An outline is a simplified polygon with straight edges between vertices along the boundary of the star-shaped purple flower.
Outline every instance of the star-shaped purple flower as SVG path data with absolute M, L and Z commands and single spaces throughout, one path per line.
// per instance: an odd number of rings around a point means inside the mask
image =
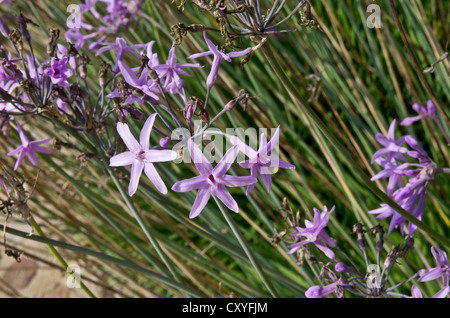
M 17 125 L 17 130 L 22 143 L 22 145 L 7 154 L 7 156 L 13 156 L 19 153 L 19 156 L 14 167 L 14 170 L 17 170 L 21 163 L 23 162 L 25 155 L 27 156 L 33 166 L 37 166 L 38 161 L 35 152 L 47 154 L 52 154 L 52 151 L 43 148 L 38 145 L 40 145 L 49 142 L 52 138 L 48 138 L 36 141 L 29 141 L 25 133 L 20 125 Z
M 114 72 L 118 72 L 119 67 L 117 63 L 123 61 L 125 53 L 127 51 L 133 54 L 138 57 L 141 56 L 136 52 L 133 50 L 140 49 L 141 49 L 147 46 L 147 44 L 139 44 L 128 46 L 126 42 L 123 38 L 119 37 L 117 37 L 115 43 L 110 43 L 106 42 L 98 43 L 105 46 L 101 48 L 96 52 L 96 56 L 97 56 L 108 50 L 113 50 L 117 51 L 116 61 L 114 67 L 113 65 L 113 70 Z
M 252 148 L 239 139 L 237 136 L 230 140 L 233 144 L 238 146 L 239 150 L 245 154 L 249 159 L 239 163 L 240 166 L 251 170 L 251 177 L 257 178 L 258 173 L 260 174 L 267 188 L 270 193 L 272 180 L 269 168 L 295 169 L 295 166 L 280 159 L 272 153 L 279 141 L 280 128 L 279 125 L 271 140 L 268 143 L 264 132 L 260 136 L 260 143 L 259 148 L 257 151 Z M 255 184 L 251 184 L 247 188 L 246 194 L 248 195 L 254 188 Z
M 183 95 L 182 90 L 185 84 L 179 75 L 187 76 L 191 76 L 190 74 L 183 70 L 183 68 L 202 68 L 203 66 L 199 64 L 185 63 L 177 63 L 177 58 L 175 52 L 175 46 L 173 45 L 169 52 L 169 55 L 166 64 L 154 65 L 152 70 L 156 71 L 160 79 L 160 80 L 164 80 L 164 84 L 163 88 L 166 92 L 170 92 L 172 94 L 178 94 Z M 150 56 L 147 57 L 151 58 Z
M 376 138 L 379 143 L 385 147 L 376 151 L 373 156 L 371 161 L 372 165 L 379 157 L 386 156 L 384 162 L 390 162 L 392 158 L 397 159 L 404 161 L 407 161 L 407 158 L 402 155 L 407 152 L 407 149 L 401 146 L 405 141 L 405 136 L 401 136 L 400 138 L 396 139 L 395 135 L 395 131 L 396 119 L 394 119 L 391 124 L 389 128 L 387 137 L 380 133 L 376 134 L 375 138 Z
M 155 83 L 147 78 L 148 76 L 148 71 L 145 67 L 142 71 L 138 79 L 137 74 L 121 61 L 118 61 L 117 64 L 122 75 L 127 83 L 133 87 L 138 89 L 156 101 L 160 98 L 155 94 L 159 91 Z
M 257 181 L 255 178 L 247 176 L 239 176 L 225 175 L 236 158 L 238 153 L 237 146 L 230 148 L 225 154 L 218 164 L 213 168 L 211 164 L 203 154 L 200 148 L 190 138 L 187 145 L 193 162 L 201 175 L 188 179 L 176 182 L 171 189 L 176 192 L 186 192 L 198 189 L 197 195 L 189 215 L 191 219 L 197 217 L 202 211 L 208 202 L 211 195 L 215 196 L 227 206 L 232 211 L 238 213 L 239 208 L 237 203 L 225 187 L 240 187 L 255 183 Z
M 51 63 L 50 67 L 45 69 L 43 74 L 51 78 L 52 83 L 55 85 L 60 85 L 63 87 L 67 87 L 68 83 L 67 78 L 73 75 L 73 71 L 66 67 L 68 60 L 67 56 L 60 59 L 53 57 L 52 56 L 50 64 Z
M 211 87 L 215 84 L 220 66 L 223 60 L 230 62 L 232 58 L 239 57 L 247 54 L 251 51 L 251 47 L 241 51 L 235 52 L 226 53 L 222 50 L 219 50 L 217 46 L 215 46 L 213 42 L 206 36 L 206 31 L 203 32 L 205 41 L 209 49 L 208 51 L 194 54 L 189 56 L 188 59 L 195 59 L 200 57 L 207 56 L 212 54 L 214 56 L 210 72 L 207 79 L 207 86 Z
M 295 243 L 289 246 L 290 250 L 288 253 L 291 254 L 295 252 L 303 246 L 309 243 L 313 243 L 317 247 L 329 258 L 334 259 L 335 255 L 333 251 L 327 246 L 324 243 L 328 244 L 332 248 L 336 247 L 336 242 L 323 230 L 327 225 L 329 221 L 330 214 L 334 211 L 335 207 L 328 211 L 326 206 L 324 206 L 324 210 L 322 212 L 315 208 L 314 209 L 314 218 L 313 223 L 305 219 L 305 228 L 297 227 L 297 232 L 292 233 L 289 235 L 296 237 L 304 237 L 305 240 Z
M 120 122 L 117 123 L 117 130 L 123 141 L 130 150 L 116 155 L 110 158 L 110 166 L 114 167 L 131 165 L 131 170 L 130 181 L 128 189 L 128 193 L 131 197 L 136 192 L 139 182 L 140 177 L 143 171 L 154 185 L 161 193 L 166 194 L 167 190 L 166 186 L 153 165 L 154 162 L 164 162 L 171 161 L 177 158 L 177 152 L 170 150 L 161 150 L 149 149 L 150 143 L 149 145 L 150 134 L 157 114 L 151 114 L 145 122 L 140 134 L 139 143 L 132 134 L 127 124 Z
M 437 264 L 437 267 L 431 269 L 427 269 L 419 270 L 418 273 L 419 277 L 418 282 L 424 282 L 437 279 L 442 277 L 444 286 L 449 286 L 450 278 L 450 264 L 446 252 L 442 250 L 437 247 L 436 248 L 432 247 L 431 250 Z

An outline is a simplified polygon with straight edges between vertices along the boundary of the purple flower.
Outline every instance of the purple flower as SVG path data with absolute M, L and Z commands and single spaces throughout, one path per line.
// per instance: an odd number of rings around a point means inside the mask
M 328 257 L 334 260 L 335 256 L 333 251 L 327 246 L 323 242 L 327 244 L 332 248 L 336 247 L 336 242 L 325 233 L 324 229 L 327 225 L 329 221 L 330 214 L 334 211 L 335 207 L 333 207 L 328 213 L 327 207 L 324 205 L 324 209 L 321 213 L 318 209 L 314 208 L 314 218 L 313 223 L 305 219 L 305 228 L 297 227 L 297 232 L 292 233 L 289 235 L 296 237 L 304 237 L 304 240 L 293 244 L 289 246 L 290 250 L 288 253 L 291 254 L 295 252 L 303 246 L 309 243 L 313 243 L 317 247 Z
M 417 104 L 413 104 L 412 108 L 420 115 L 418 115 L 414 117 L 408 117 L 403 120 L 400 124 L 400 125 L 404 126 L 408 126 L 421 119 L 424 118 L 428 117 L 436 121 L 439 121 L 436 109 L 434 104 L 430 99 L 427 103 L 427 108 L 421 106 Z
M 68 57 L 64 57 L 60 60 L 54 57 L 51 58 L 51 63 L 50 67 L 45 69 L 43 74 L 51 78 L 53 84 L 58 85 L 60 85 L 67 88 L 68 84 L 67 78 L 73 75 L 73 71 L 66 67 L 68 61 Z
M 153 53 L 152 48 L 153 50 L 153 44 L 154 46 L 155 42 L 154 40 L 147 43 L 145 49 L 142 50 L 141 55 L 145 55 L 149 58 L 148 66 L 152 69 L 159 64 L 158 54 L 157 53 Z M 145 54 L 144 53 L 145 50 Z
M 65 33 L 65 37 L 66 41 L 72 43 L 77 50 L 78 50 L 83 47 L 87 40 L 89 40 L 93 38 L 97 38 L 99 36 L 99 32 L 95 32 L 88 34 L 83 34 L 80 32 L 81 28 L 70 28 L 72 29 L 68 29 Z M 107 36 L 103 36 L 103 37 L 98 40 L 101 41 Z
M 185 63 L 177 63 L 177 58 L 175 54 L 175 46 L 173 45 L 169 52 L 169 55 L 166 64 L 155 65 L 153 68 L 157 73 L 161 81 L 164 79 L 164 85 L 163 87 L 164 91 L 169 92 L 172 94 L 178 94 L 183 95 L 182 89 L 185 85 L 183 80 L 181 79 L 180 75 L 191 76 L 191 75 L 184 71 L 183 68 L 202 68 L 203 66 L 199 64 Z
M 114 72 L 118 72 L 118 62 L 119 62 L 123 61 L 125 52 L 130 52 L 136 56 L 139 57 L 138 53 L 133 50 L 137 49 L 141 49 L 147 46 L 147 44 L 138 44 L 129 46 L 128 47 L 126 42 L 123 38 L 119 37 L 117 37 L 115 43 L 107 43 L 109 42 L 98 43 L 101 45 L 105 45 L 105 46 L 97 50 L 96 56 L 97 56 L 108 50 L 113 50 L 117 51 L 116 61 L 114 66 L 113 69 Z
M 392 147 L 392 150 L 384 153 L 387 159 L 377 158 L 377 162 L 385 168 L 371 179 L 373 180 L 382 178 L 389 178 L 389 182 L 387 190 L 388 194 L 404 209 L 420 220 L 423 214 L 428 184 L 435 176 L 438 171 L 438 167 L 413 137 L 409 136 L 404 136 L 400 139 L 409 145 L 413 150 L 402 147 L 398 144 Z M 404 225 L 407 220 L 386 204 L 381 204 L 381 208 L 369 211 L 368 214 L 378 214 L 377 219 L 384 219 L 392 216 L 389 228 L 389 234 L 394 229 L 400 227 L 401 234 L 404 234 Z M 398 166 L 395 158 L 404 157 L 405 161 L 409 160 L 402 154 L 407 154 L 408 156 L 419 160 L 420 164 L 413 164 L 406 162 Z M 410 223 L 408 227 L 408 232 L 410 236 L 417 228 L 414 224 Z M 407 183 L 403 186 L 402 176 L 406 176 L 410 177 Z M 398 189 L 394 192 L 396 186 Z M 408 168 L 413 167 L 413 169 Z
M 152 114 L 145 122 L 140 134 L 140 138 L 139 143 L 132 134 L 127 124 L 119 122 L 117 124 L 117 130 L 123 141 L 129 150 L 114 156 L 110 158 L 110 166 L 126 166 L 131 165 L 131 170 L 130 181 L 128 189 L 128 193 L 131 197 L 136 192 L 139 182 L 139 180 L 143 170 L 147 176 L 157 189 L 159 191 L 164 194 L 167 194 L 167 189 L 163 181 L 157 172 L 153 164 L 155 162 L 164 162 L 171 161 L 177 158 L 176 152 L 169 150 L 159 150 L 149 149 L 150 143 L 149 145 L 150 134 L 157 114 Z
M 267 188 L 270 193 L 272 180 L 270 175 L 269 168 L 295 169 L 296 167 L 280 159 L 276 156 L 271 154 L 272 150 L 276 147 L 279 141 L 280 127 L 279 125 L 271 140 L 268 143 L 264 133 L 261 134 L 260 139 L 260 143 L 258 151 L 255 150 L 246 144 L 237 137 L 232 138 L 231 141 L 233 144 L 238 146 L 239 150 L 245 154 L 249 159 L 239 163 L 240 166 L 244 168 L 250 169 L 252 177 L 257 178 L 258 173 L 260 174 Z M 255 184 L 251 184 L 247 188 L 246 194 L 248 195 L 254 188 Z
M 100 19 L 101 16 L 95 8 L 95 4 L 100 0 L 86 0 L 84 1 L 85 3 L 81 5 L 80 6 L 81 12 L 83 13 L 89 11 L 91 12 L 96 19 Z
M 226 53 L 222 50 L 219 51 L 218 47 L 214 45 L 210 39 L 206 35 L 206 31 L 203 32 L 205 41 L 209 49 L 208 51 L 194 54 L 188 57 L 188 59 L 194 59 L 205 56 L 213 54 L 214 55 L 210 73 L 209 74 L 207 80 L 207 86 L 211 87 L 215 84 L 220 66 L 223 60 L 230 62 L 232 58 L 239 57 L 247 54 L 251 51 L 251 47 L 248 48 L 242 51 Z
M 405 136 L 403 136 L 398 139 L 395 138 L 395 131 L 396 119 L 394 119 L 391 124 L 389 128 L 387 137 L 380 133 L 375 136 L 377 140 L 380 144 L 384 146 L 384 147 L 375 152 L 372 158 L 372 164 L 378 159 L 383 156 L 387 156 L 383 162 L 390 162 L 393 158 L 398 159 L 403 161 L 407 161 L 407 158 L 402 155 L 408 152 L 407 148 L 401 147 L 405 140 Z
M 22 79 L 22 73 L 17 67 L 14 63 L 23 60 L 19 58 L 17 58 L 11 59 L 11 55 L 9 51 L 8 53 L 8 57 L 6 58 L 0 58 L 0 80 L 3 81 L 7 81 L 11 80 L 18 81 Z M 2 50 L 1 47 L 0 50 Z
M 447 287 L 442 288 L 439 292 L 435 294 L 432 298 L 446 298 L 449 292 L 449 286 L 445 286 Z M 423 296 L 420 290 L 417 286 L 413 285 L 411 289 L 411 294 L 412 294 L 411 298 L 423 298 Z
M 437 279 L 442 277 L 443 281 L 443 285 L 449 287 L 450 269 L 450 264 L 448 260 L 446 252 L 442 250 L 437 247 L 436 248 L 432 247 L 431 250 L 437 264 L 437 267 L 431 269 L 427 269 L 419 270 L 418 273 L 419 277 L 418 282 L 424 282 Z
M 52 154 L 52 152 L 39 146 L 41 144 L 49 142 L 52 138 L 48 138 L 36 141 L 29 141 L 25 133 L 20 125 L 17 125 L 17 130 L 22 143 L 22 145 L 14 150 L 8 153 L 7 156 L 13 156 L 19 153 L 19 156 L 16 162 L 14 169 L 15 171 L 19 167 L 23 160 L 26 154 L 29 159 L 32 165 L 37 166 L 38 161 L 35 153 L 36 152 L 47 154 Z
M 142 71 L 139 78 L 137 76 L 135 72 L 131 70 L 128 66 L 121 61 L 118 61 L 117 64 L 119 68 L 122 75 L 127 83 L 133 87 L 138 89 L 153 99 L 157 101 L 160 99 L 156 94 L 158 90 L 155 83 L 147 78 L 148 76 L 148 71 L 145 67 Z
M 225 175 L 230 168 L 238 153 L 237 146 L 230 148 L 225 154 L 218 164 L 213 168 L 194 141 L 189 139 L 188 144 L 188 148 L 193 162 L 201 175 L 188 179 L 176 182 L 171 189 L 176 192 L 186 192 L 198 189 L 197 195 L 189 215 L 191 219 L 197 217 L 205 207 L 211 195 L 215 196 L 227 206 L 231 210 L 237 213 L 240 211 L 237 203 L 225 187 L 236 187 L 245 186 L 256 182 L 256 178 L 245 176 L 237 176 Z

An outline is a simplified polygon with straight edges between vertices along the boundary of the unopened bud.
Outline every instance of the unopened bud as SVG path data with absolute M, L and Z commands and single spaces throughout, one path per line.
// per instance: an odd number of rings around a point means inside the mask
M 208 112 L 204 109 L 202 109 L 200 113 L 200 117 L 203 122 L 208 123 L 209 123 L 210 119 Z
M 167 137 L 161 138 L 159 142 L 160 146 L 164 148 L 168 146 L 170 142 L 170 138 L 168 135 Z
M 224 110 L 228 112 L 229 111 L 231 111 L 234 107 L 235 109 L 236 103 L 236 101 L 234 100 L 229 101 L 224 107 Z
M 335 270 L 340 273 L 343 272 L 350 273 L 354 273 L 355 271 L 354 269 L 340 262 L 335 265 Z
M 363 235 L 364 234 L 363 225 L 360 223 L 356 223 L 353 227 L 353 233 L 356 233 L 357 235 L 357 242 L 361 250 L 365 251 L 366 249 L 366 243 L 365 239 Z

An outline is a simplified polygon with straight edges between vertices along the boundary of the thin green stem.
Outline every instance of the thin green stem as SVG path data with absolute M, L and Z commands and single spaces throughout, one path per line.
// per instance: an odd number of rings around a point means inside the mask
M 67 263 L 57 250 L 56 250 L 54 246 L 47 244 L 47 248 L 48 247 L 50 251 L 58 261 L 64 268 L 67 272 L 68 267 Z M 31 223 L 34 229 L 40 237 L 42 237 L 46 238 L 46 237 L 39 225 L 34 219 L 35 218 L 31 217 Z M 96 298 L 96 297 L 85 284 L 81 281 L 80 282 L 80 286 L 83 291 L 91 298 Z
M 295 98 L 314 125 L 316 125 L 328 140 L 333 147 L 344 157 L 344 161 L 349 167 L 358 177 L 360 181 L 364 183 L 366 187 L 370 189 L 378 198 L 387 204 L 409 222 L 415 225 L 420 229 L 442 243 L 444 245 L 450 247 L 450 240 L 432 229 L 432 228 L 416 218 L 401 207 L 390 197 L 386 194 L 373 183 L 370 178 L 358 164 L 354 164 L 357 162 L 349 152 L 336 137 L 327 127 L 300 94 L 297 89 L 291 82 L 277 61 L 272 49 L 269 44 L 261 47 L 268 63 L 278 78 L 289 93 Z
M 250 248 L 242 234 L 237 225 L 234 221 L 226 207 L 214 196 L 213 196 L 219 208 L 235 236 L 243 249 L 254 268 L 259 275 L 266 287 L 274 298 L 279 298 L 278 294 L 270 282 L 267 278 L 264 272 L 256 259 L 253 254 Z

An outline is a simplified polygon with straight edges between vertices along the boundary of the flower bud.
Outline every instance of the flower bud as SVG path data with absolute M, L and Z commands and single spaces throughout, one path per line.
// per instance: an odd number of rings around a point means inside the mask
M 161 138 L 159 142 L 160 146 L 165 148 L 166 146 L 167 148 L 170 142 L 170 138 L 168 135 L 167 137 Z
M 229 101 L 224 107 L 224 110 L 228 112 L 229 111 L 230 111 L 235 108 L 236 104 L 236 101 L 234 100 Z
M 340 262 L 335 265 L 335 270 L 340 273 L 343 272 L 350 273 L 354 273 L 355 271 L 354 269 Z

